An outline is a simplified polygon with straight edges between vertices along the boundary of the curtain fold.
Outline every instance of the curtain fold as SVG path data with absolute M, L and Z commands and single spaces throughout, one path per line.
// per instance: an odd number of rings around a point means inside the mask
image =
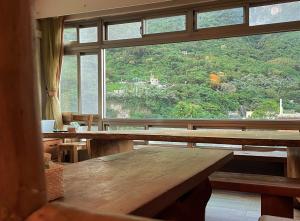
M 63 17 L 59 17 L 55 18 L 51 18 L 43 19 L 40 22 L 40 26 L 42 34 L 41 45 L 41 49 L 43 72 L 46 86 L 47 98 L 45 112 L 46 119 L 55 120 L 56 124 L 55 123 L 56 129 L 62 129 L 63 127 L 62 116 L 60 104 L 58 97 L 59 91 L 60 79 L 62 62 L 63 54 L 63 27 L 64 21 Z

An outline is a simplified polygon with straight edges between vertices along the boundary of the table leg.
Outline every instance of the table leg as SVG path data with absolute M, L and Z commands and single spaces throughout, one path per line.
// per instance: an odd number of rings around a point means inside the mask
M 58 151 L 57 150 L 58 156 L 58 162 L 61 163 L 62 161 L 63 154 L 63 150 L 58 147 L 57 149 Z
M 90 143 L 91 153 L 91 157 L 94 158 L 109 155 L 125 152 L 133 150 L 133 141 L 131 140 L 102 140 L 93 139 Z
M 198 186 L 188 193 L 184 195 L 180 198 L 173 204 L 158 214 L 155 218 L 166 220 L 183 221 L 205 221 L 205 211 L 207 203 L 211 196 L 212 190 L 210 183 L 208 179 L 206 179 Z
M 287 176 L 293 178 L 300 178 L 300 151 L 299 147 L 288 147 L 287 152 Z M 295 203 L 297 208 L 300 208 L 300 198 L 296 198 L 295 201 Z
M 294 217 L 294 213 L 293 198 L 291 197 L 277 196 L 265 194 L 261 194 L 261 215 L 269 215 L 283 217 L 288 218 L 292 218 Z
M 74 146 L 70 148 L 71 156 L 72 159 L 71 160 L 72 163 L 77 163 L 78 161 L 78 153 L 77 146 L 74 145 Z

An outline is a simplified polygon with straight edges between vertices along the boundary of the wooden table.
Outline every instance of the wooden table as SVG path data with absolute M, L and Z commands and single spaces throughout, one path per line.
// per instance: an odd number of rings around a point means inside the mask
M 178 148 L 148 148 L 97 158 L 66 166 L 64 171 L 65 197 L 58 201 L 66 205 L 79 208 L 94 212 L 117 213 L 137 215 L 147 217 L 154 217 L 164 219 L 197 221 L 204 220 L 205 208 L 211 194 L 211 188 L 208 179 L 209 175 L 220 168 L 233 158 L 233 152 L 226 150 L 213 150 Z
M 288 177 L 296 178 L 300 178 L 300 133 L 296 131 L 247 131 L 225 130 L 210 130 L 202 131 L 186 130 L 174 131 L 170 130 L 158 131 L 140 130 L 138 131 L 110 131 L 75 133 L 54 133 L 44 134 L 44 138 L 85 138 L 92 139 L 91 146 L 92 156 L 94 157 L 121 152 L 131 150 L 133 149 L 133 140 L 142 140 L 161 141 L 180 142 L 203 143 L 225 144 L 248 145 L 271 146 L 287 146 L 287 173 Z
M 43 133 L 44 138 L 84 138 L 102 141 L 115 141 L 122 142 L 120 141 L 141 140 L 161 141 L 180 142 L 205 143 L 223 144 L 252 145 L 275 146 L 281 146 L 300 147 L 300 133 L 295 131 L 291 132 L 283 131 L 247 131 L 225 130 L 208 130 L 204 131 L 188 130 L 177 130 L 179 131 L 165 130 L 150 131 L 148 130 L 135 130 L 131 131 L 96 131 L 90 132 L 68 133 Z

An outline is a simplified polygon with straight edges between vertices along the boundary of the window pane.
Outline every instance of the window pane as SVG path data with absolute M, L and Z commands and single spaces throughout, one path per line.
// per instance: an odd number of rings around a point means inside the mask
M 132 23 L 128 23 L 109 25 L 107 27 L 107 40 L 118 40 L 125 39 L 140 38 L 142 37 L 141 34 L 140 30 L 141 26 L 141 22 L 130 22 Z
M 106 51 L 106 112 L 108 118 L 155 119 L 264 119 L 300 118 L 300 32 L 281 33 L 220 39 L 171 44 L 108 49 Z M 280 99 L 282 99 L 282 110 L 280 106 Z
M 72 42 L 76 42 L 77 40 L 77 33 L 76 28 L 65 28 L 64 31 L 64 44 L 67 44 Z
M 81 58 L 81 99 L 82 113 L 85 114 L 97 114 L 98 112 L 98 55 L 82 55 Z
M 98 40 L 98 32 L 97 34 L 98 28 L 96 27 L 90 27 L 88 28 L 80 28 L 79 31 L 79 39 L 80 37 L 79 43 L 86 43 L 97 42 Z
M 77 74 L 77 56 L 75 55 L 66 55 L 68 56 L 64 56 L 63 61 L 61 77 L 60 90 L 60 95 L 61 107 L 63 112 L 78 112 L 78 91 L 77 87 L 78 83 Z
M 182 31 L 186 30 L 186 16 L 184 15 L 178 15 L 180 16 L 175 16 L 160 18 L 148 19 L 144 21 L 144 28 L 145 34 L 153 34 L 158 33 L 171 32 Z
M 297 2 L 294 2 L 278 4 L 263 6 L 255 7 L 250 8 L 250 26 L 269 24 L 284 22 L 299 21 L 300 19 L 300 1 L 295 1 Z
M 214 27 L 226 26 L 230 25 L 243 24 L 244 22 L 244 9 L 242 8 L 235 8 L 233 9 L 229 9 L 214 11 L 199 13 L 197 13 L 197 29 Z

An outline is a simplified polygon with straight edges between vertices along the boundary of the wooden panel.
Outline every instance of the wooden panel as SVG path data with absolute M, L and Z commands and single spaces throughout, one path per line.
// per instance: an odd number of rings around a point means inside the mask
M 212 128 L 235 129 L 259 129 L 282 130 L 300 130 L 300 120 L 165 120 L 161 119 L 157 120 L 153 119 L 142 120 L 128 119 L 105 119 L 102 124 L 109 125 L 141 125 L 139 126 L 147 125 L 151 126 L 178 127 L 187 128 L 187 125 L 191 124 L 195 127 L 200 128 Z
M 283 217 L 268 216 L 265 215 L 265 216 L 260 217 L 259 221 L 291 221 L 294 219 L 282 218 Z
M 288 147 L 287 170 L 287 176 L 290 177 L 295 178 L 299 178 L 300 176 L 300 152 L 299 148 L 295 147 Z M 300 197 L 295 199 L 297 208 L 300 208 Z M 300 196 L 299 194 L 298 196 Z
M 283 196 L 289 196 L 291 197 L 300 196 L 300 179 L 295 179 L 283 177 L 253 174 L 230 173 L 226 172 L 215 172 L 210 178 L 213 188 L 220 189 L 236 191 L 256 193 L 263 193 L 272 195 Z
M 126 152 L 133 150 L 133 142 L 132 140 L 112 141 L 95 140 L 91 140 L 90 142 L 91 152 L 91 157 L 93 158 L 110 155 L 119 153 Z
M 256 129 L 263 130 L 261 129 L 272 130 L 300 130 L 300 120 L 179 120 L 149 119 L 145 120 L 133 119 L 104 119 L 102 122 L 105 127 L 110 125 L 115 126 L 143 126 L 167 127 L 188 128 L 189 125 L 195 129 L 198 128 L 208 128 L 231 129 Z M 65 123 L 71 122 L 70 114 L 72 113 L 63 113 L 63 118 Z M 100 120 L 98 115 L 93 115 L 93 123 L 98 123 Z M 87 116 L 82 114 L 71 114 L 75 117 L 79 116 Z
M 78 207 L 95 212 L 102 212 L 100 211 L 131 214 L 152 217 L 173 203 L 180 197 L 194 188 L 206 179 L 211 173 L 220 168 L 233 157 L 232 152 L 223 150 L 180 149 L 168 148 L 147 148 L 90 160 L 71 165 L 65 167 L 65 197 L 59 201 L 65 205 Z
M 154 221 L 153 219 L 141 218 L 131 216 L 119 215 L 103 214 L 91 213 L 81 210 L 78 208 L 70 208 L 60 205 L 56 204 L 52 203 L 54 204 L 48 204 L 44 207 L 32 214 L 26 221 Z
M 164 220 L 185 221 L 205 221 L 205 215 L 206 207 L 207 203 L 210 198 L 212 190 L 209 180 L 206 178 L 204 182 L 203 182 L 194 189 L 180 198 L 173 204 L 165 209 L 156 216 Z
M 264 194 L 262 194 L 261 199 L 261 215 L 268 215 L 284 217 L 289 218 L 293 218 L 294 216 L 293 198 L 291 197 L 280 197 L 272 195 Z
M 234 159 L 241 160 L 246 160 L 256 162 L 254 161 L 273 162 L 277 162 L 286 163 L 287 161 L 287 153 L 283 151 L 273 151 L 269 152 L 251 151 L 234 151 Z
M 204 143 L 227 144 L 252 145 L 275 146 L 285 146 L 300 147 L 300 134 L 294 131 L 290 132 L 276 131 L 236 131 L 232 130 L 212 131 L 192 131 L 188 130 L 172 131 L 154 131 L 146 131 L 143 130 L 139 131 L 111 131 L 91 132 L 69 133 L 44 133 L 44 138 L 84 138 L 91 139 L 114 140 L 147 140 L 162 141 L 181 142 Z

